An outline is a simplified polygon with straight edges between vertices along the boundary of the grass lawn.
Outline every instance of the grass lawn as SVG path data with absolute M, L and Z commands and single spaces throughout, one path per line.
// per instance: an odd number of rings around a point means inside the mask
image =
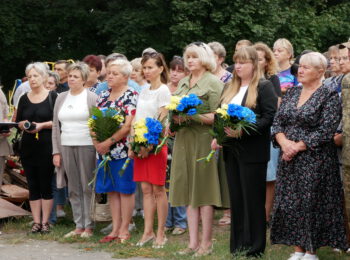
M 84 250 L 99 250 L 111 252 L 115 258 L 147 257 L 151 258 L 168 259 L 193 259 L 190 257 L 178 256 L 174 253 L 186 247 L 188 240 L 188 233 L 179 236 L 167 235 L 169 241 L 164 249 L 152 249 L 150 245 L 140 248 L 136 247 L 135 245 L 142 235 L 143 225 L 143 219 L 140 217 L 135 218 L 137 230 L 132 232 L 132 238 L 128 244 L 119 244 L 115 243 L 103 244 L 97 242 L 104 236 L 98 231 L 107 225 L 107 223 L 97 223 L 96 227 L 96 231 L 93 237 L 88 240 L 77 238 L 62 238 L 65 234 L 74 229 L 74 225 L 71 219 L 71 215 L 68 213 L 66 218 L 61 218 L 53 228 L 51 233 L 43 235 L 37 234 L 23 233 L 25 231 L 30 231 L 30 227 L 28 224 L 32 218 L 25 217 L 6 221 L 1 223 L 1 229 L 3 233 L 21 233 L 16 238 L 8 241 L 10 243 L 23 243 L 27 238 L 42 240 L 54 240 L 63 243 L 74 243 Z M 215 224 L 222 213 L 217 213 L 214 228 L 214 253 L 200 259 L 235 259 L 239 260 L 248 259 L 254 259 L 241 256 L 232 257 L 229 253 L 229 226 L 222 227 Z M 262 259 L 271 260 L 282 260 L 287 259 L 292 251 L 291 247 L 276 245 L 271 246 L 267 238 L 268 243 L 265 255 Z M 318 251 L 318 255 L 321 260 L 350 260 L 350 255 L 335 253 L 329 248 L 323 248 Z

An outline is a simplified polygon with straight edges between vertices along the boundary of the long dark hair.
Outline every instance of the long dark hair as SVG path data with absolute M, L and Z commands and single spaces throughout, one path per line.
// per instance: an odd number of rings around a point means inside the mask
M 148 53 L 143 56 L 141 62 L 142 65 L 150 59 L 153 59 L 158 67 L 163 67 L 163 70 L 160 76 L 161 81 L 163 84 L 167 84 L 169 80 L 169 77 L 168 68 L 165 61 L 164 57 L 161 53 L 157 52 L 152 52 L 154 53 Z M 142 74 L 143 76 L 143 72 L 142 70 Z

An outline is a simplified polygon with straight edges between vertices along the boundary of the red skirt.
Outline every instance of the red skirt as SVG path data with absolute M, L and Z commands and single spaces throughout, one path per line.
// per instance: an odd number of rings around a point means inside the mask
M 139 182 L 147 182 L 155 185 L 164 186 L 166 178 L 167 156 L 167 152 L 168 148 L 165 144 L 162 149 L 157 155 L 151 154 L 146 158 L 142 159 L 135 157 L 134 160 L 134 181 Z

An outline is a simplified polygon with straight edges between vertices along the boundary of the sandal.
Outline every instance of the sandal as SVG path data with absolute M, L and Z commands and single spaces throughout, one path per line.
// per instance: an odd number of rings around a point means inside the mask
M 42 223 L 41 230 L 42 233 L 49 233 L 51 231 L 50 228 L 50 224 L 48 223 Z
M 230 225 L 231 223 L 231 214 L 229 213 L 224 213 L 223 217 L 219 220 L 218 224 L 221 226 Z
M 37 233 L 41 232 L 42 226 L 40 223 L 33 223 L 31 230 L 32 233 Z
M 107 236 L 103 237 L 100 241 L 99 239 L 99 243 L 107 243 L 111 242 L 115 240 L 118 240 L 119 239 L 118 236 L 112 237 L 114 236 Z
M 121 236 L 117 237 L 119 238 L 119 243 L 123 244 L 127 242 L 127 241 L 131 239 L 131 235 L 129 234 Z

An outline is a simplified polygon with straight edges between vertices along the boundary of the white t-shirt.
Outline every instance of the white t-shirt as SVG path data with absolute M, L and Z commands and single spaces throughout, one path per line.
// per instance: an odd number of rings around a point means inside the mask
M 164 84 L 162 84 L 158 89 L 154 90 L 150 90 L 150 86 L 148 86 L 144 89 L 141 92 L 139 96 L 136 109 L 136 113 L 135 120 L 138 121 L 139 119 L 149 117 L 157 119 L 158 115 L 158 109 L 161 107 L 168 105 L 170 102 L 171 94 L 168 87 Z
M 89 112 L 87 102 L 87 91 L 85 88 L 79 95 L 72 96 L 70 90 L 61 108 L 58 113 L 58 118 L 61 123 L 61 141 L 62 145 L 71 146 L 80 146 L 93 145 L 89 130 L 87 123 L 89 116 Z
M 230 104 L 232 104 L 241 105 L 246 92 L 248 88 L 248 86 L 241 86 L 239 92 L 231 99 Z

